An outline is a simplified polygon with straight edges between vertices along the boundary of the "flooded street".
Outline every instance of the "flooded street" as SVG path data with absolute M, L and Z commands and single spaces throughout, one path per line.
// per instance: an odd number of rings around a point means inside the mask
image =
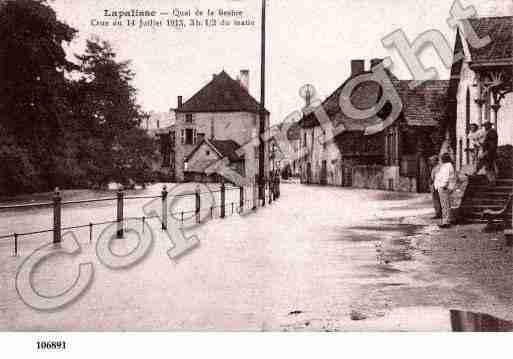
M 27 307 L 16 294 L 15 285 L 16 270 L 33 249 L 52 240 L 50 234 L 23 239 L 20 257 L 12 257 L 12 242 L 0 241 L 0 330 L 299 330 L 451 330 L 458 322 L 461 328 L 469 317 L 450 313 L 451 308 L 414 291 L 430 287 L 430 293 L 445 295 L 456 285 L 449 277 L 433 274 L 424 253 L 414 246 L 416 238 L 427 235 L 433 226 L 411 224 L 406 219 L 412 216 L 429 216 L 431 209 L 428 195 L 284 184 L 279 201 L 246 216 L 233 215 L 187 229 L 187 235 L 197 235 L 201 245 L 176 261 L 171 261 L 166 252 L 171 248 L 170 240 L 161 231 L 157 220 L 150 221 L 155 236 L 151 252 L 138 264 L 128 269 L 116 270 L 107 268 L 96 257 L 95 240 L 89 244 L 89 231 L 76 230 L 82 251 L 78 256 L 55 256 L 34 271 L 35 286 L 40 293 L 50 296 L 64 291 L 77 276 L 80 263 L 93 263 L 94 278 L 90 287 L 76 302 L 58 311 L 42 312 Z M 50 210 L 35 210 L 22 213 L 2 213 L 0 219 L 2 233 L 15 231 L 20 225 L 25 230 L 39 229 L 44 220 L 51 224 Z M 114 203 L 72 208 L 64 212 L 65 222 L 81 224 L 113 217 L 115 212 Z M 127 239 L 115 243 L 116 250 L 125 254 L 134 248 L 133 240 Z M 142 217 L 141 202 L 128 208 L 129 215 Z M 412 293 L 411 301 L 397 299 L 408 295 Z M 158 188 L 149 189 L 158 194 Z

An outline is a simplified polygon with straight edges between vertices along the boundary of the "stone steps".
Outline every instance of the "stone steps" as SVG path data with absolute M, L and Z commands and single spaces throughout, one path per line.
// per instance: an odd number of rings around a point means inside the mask
M 465 197 L 460 208 L 461 210 L 462 218 L 465 222 L 480 223 L 485 221 L 482 219 L 482 215 L 485 210 L 501 210 L 505 205 L 509 196 L 513 191 L 513 179 L 507 178 L 499 178 L 494 186 L 487 185 L 487 180 L 482 176 L 470 177 Z M 511 218 L 511 213 L 508 214 Z

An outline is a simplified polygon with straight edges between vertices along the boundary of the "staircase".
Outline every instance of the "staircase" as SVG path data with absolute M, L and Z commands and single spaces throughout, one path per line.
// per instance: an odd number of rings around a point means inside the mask
M 496 210 L 503 209 L 509 196 L 513 191 L 513 179 L 509 178 L 499 178 L 495 186 L 490 186 L 485 176 L 471 176 L 460 208 L 461 210 L 462 218 L 464 222 L 476 223 L 485 222 L 482 218 L 483 211 L 487 209 Z M 512 215 L 510 210 L 508 214 L 509 222 L 511 222 Z

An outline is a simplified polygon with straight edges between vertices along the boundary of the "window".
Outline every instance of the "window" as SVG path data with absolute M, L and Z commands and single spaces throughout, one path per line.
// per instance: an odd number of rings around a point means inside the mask
M 465 117 L 466 129 L 466 133 L 467 135 L 470 131 L 470 91 L 467 87 L 466 95 L 465 106 Z
M 185 119 L 186 123 L 192 123 L 193 121 L 193 114 L 186 114 L 186 118 Z
M 189 128 L 185 130 L 185 144 L 190 145 L 194 144 L 194 129 Z
M 459 166 L 460 170 L 462 168 L 463 160 L 463 141 L 460 137 L 459 144 Z M 467 163 L 468 161 L 468 151 L 467 153 Z
M 197 136 L 196 129 L 188 128 L 186 129 L 182 129 L 181 132 L 181 143 L 187 145 L 192 145 L 196 144 L 197 140 Z

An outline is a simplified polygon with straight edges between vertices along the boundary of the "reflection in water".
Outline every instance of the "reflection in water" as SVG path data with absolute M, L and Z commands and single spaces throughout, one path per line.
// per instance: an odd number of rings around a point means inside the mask
M 488 332 L 513 331 L 513 322 L 508 321 L 486 314 L 477 313 L 454 310 L 450 310 L 450 314 L 452 330 L 456 332 Z

